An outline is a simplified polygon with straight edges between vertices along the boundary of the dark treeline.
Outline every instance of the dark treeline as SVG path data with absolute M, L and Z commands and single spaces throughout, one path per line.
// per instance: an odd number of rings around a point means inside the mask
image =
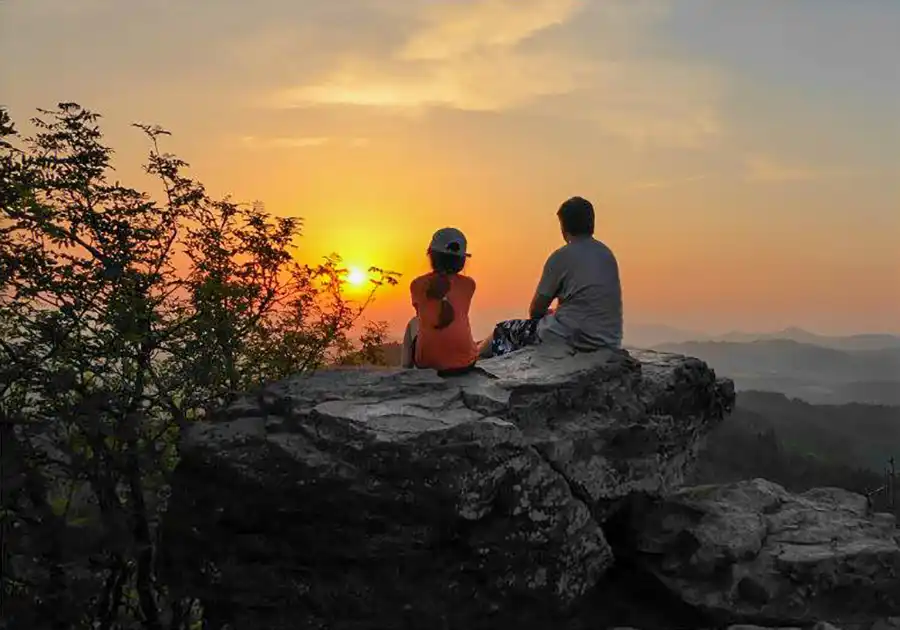
M 868 494 L 885 485 L 884 468 L 887 464 L 887 458 L 883 459 L 881 469 L 865 466 L 865 459 L 855 466 L 844 463 L 844 458 L 833 458 L 830 451 L 822 452 L 815 449 L 815 442 L 824 438 L 819 434 L 807 435 L 793 426 L 786 432 L 782 428 L 790 416 L 781 416 L 777 410 L 770 410 L 768 416 L 741 406 L 741 394 L 739 394 L 737 410 L 710 435 L 691 479 L 691 483 L 718 483 L 760 477 L 773 481 L 792 491 L 801 492 L 811 488 L 830 486 L 843 488 L 862 494 Z M 872 495 L 872 508 L 877 511 L 889 511 L 889 497 L 885 491 Z M 811 414 L 815 414 L 817 406 L 800 403 Z M 846 446 L 851 453 L 855 445 L 849 442 Z M 867 435 L 865 440 L 872 440 L 878 436 Z M 847 415 L 845 422 L 852 422 L 852 415 Z M 850 406 L 858 413 L 858 406 Z M 900 451 L 900 444 L 895 445 Z

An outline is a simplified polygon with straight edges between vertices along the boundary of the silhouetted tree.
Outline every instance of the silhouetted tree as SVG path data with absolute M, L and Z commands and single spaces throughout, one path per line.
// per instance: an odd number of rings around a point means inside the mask
M 384 341 L 384 326 L 368 325 L 359 350 L 349 336 L 378 287 L 396 283 L 395 274 L 371 268 L 372 292 L 361 304 L 348 301 L 342 289 L 345 271 L 336 255 L 313 267 L 298 262 L 293 249 L 301 227 L 300 219 L 271 216 L 260 203 L 249 206 L 210 196 L 202 185 L 186 174 L 187 163 L 159 149 L 166 130 L 139 124 L 151 147 L 145 170 L 161 184 L 162 200 L 110 180 L 112 150 L 103 144 L 97 115 L 69 102 L 52 111 L 40 110 L 32 137 L 19 137 L 6 110 L 0 110 L 0 439 L 2 443 L 2 626 L 29 628 L 187 628 L 199 615 L 195 602 L 172 601 L 156 574 L 157 524 L 165 503 L 179 435 L 189 423 L 265 381 L 312 370 L 356 352 L 371 353 Z

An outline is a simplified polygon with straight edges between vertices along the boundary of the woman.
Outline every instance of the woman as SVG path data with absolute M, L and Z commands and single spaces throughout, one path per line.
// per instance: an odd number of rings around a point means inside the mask
M 402 357 L 403 367 L 431 368 L 443 372 L 467 371 L 475 364 L 478 352 L 471 330 L 469 318 L 469 311 L 476 286 L 474 280 L 461 274 L 468 258 L 466 237 L 456 228 L 444 228 L 434 233 L 427 252 L 431 262 L 432 272 L 414 279 L 410 288 L 412 304 L 417 314 L 407 327 L 404 339 Z

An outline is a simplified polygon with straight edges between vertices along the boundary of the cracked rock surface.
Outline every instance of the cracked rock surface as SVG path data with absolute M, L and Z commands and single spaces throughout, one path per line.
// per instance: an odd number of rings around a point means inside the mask
M 175 551 L 163 562 L 183 594 L 199 598 L 233 628 L 475 628 L 507 623 L 538 627 L 583 599 L 614 558 L 600 527 L 612 507 L 633 493 L 667 493 L 678 487 L 703 438 L 729 411 L 735 399 L 731 382 L 719 379 L 702 361 L 662 353 L 611 351 L 574 355 L 559 348 L 540 347 L 479 363 L 480 371 L 445 379 L 430 371 L 356 369 L 325 371 L 276 383 L 239 400 L 210 421 L 194 425 L 184 441 L 163 533 Z
M 763 626 L 768 621 L 806 626 L 824 619 L 843 628 L 889 623 L 882 618 L 900 615 L 900 533 L 891 514 L 868 514 L 865 497 L 837 488 L 818 488 L 795 496 L 778 485 L 760 478 L 731 484 L 684 488 L 647 508 L 635 510 L 632 523 L 637 560 L 686 602 L 721 619 L 757 620 Z

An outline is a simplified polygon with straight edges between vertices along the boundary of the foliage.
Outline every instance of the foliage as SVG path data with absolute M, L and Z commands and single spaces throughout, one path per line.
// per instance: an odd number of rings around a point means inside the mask
M 2 440 L 3 618 L 8 627 L 187 628 L 202 614 L 195 602 L 173 601 L 154 569 L 161 553 L 155 528 L 165 505 L 168 479 L 177 458 L 176 441 L 189 423 L 263 382 L 316 369 L 358 353 L 371 359 L 384 338 L 384 326 L 367 324 L 358 350 L 350 336 L 377 289 L 396 282 L 396 274 L 372 268 L 372 291 L 361 304 L 346 299 L 340 258 L 332 255 L 315 267 L 299 263 L 294 253 L 301 220 L 269 215 L 260 204 L 246 205 L 214 198 L 186 173 L 187 163 L 159 149 L 165 130 L 138 124 L 152 147 L 144 170 L 162 185 L 161 200 L 110 180 L 112 150 L 103 144 L 96 114 L 68 102 L 33 119 L 34 135 L 21 138 L 5 110 L 0 110 L 0 436 Z
M 400 366 L 399 352 L 400 344 L 393 342 L 385 342 L 387 335 L 387 325 L 383 322 L 369 322 L 364 328 L 360 337 L 361 347 L 358 351 L 348 353 L 341 358 L 340 364 L 346 366 Z
M 793 492 L 802 492 L 814 487 L 840 487 L 862 494 L 871 494 L 872 508 L 877 511 L 891 511 L 889 496 L 885 492 L 873 493 L 886 484 L 884 472 L 869 469 L 863 459 L 854 464 L 829 457 L 829 452 L 811 447 L 817 436 L 804 434 L 799 426 L 785 427 L 785 419 L 771 408 L 764 414 L 757 411 L 754 398 L 749 396 L 746 403 L 741 402 L 745 394 L 740 393 L 736 411 L 711 433 L 699 457 L 698 464 L 689 482 L 698 484 L 730 482 L 761 477 L 776 482 Z M 857 412 L 858 406 L 846 406 L 850 412 Z M 855 417 L 852 413 L 845 418 L 849 420 Z M 813 414 L 817 406 L 810 406 Z
M 818 458 L 852 467 L 857 466 L 880 471 L 889 457 L 900 455 L 900 406 L 855 403 L 818 405 L 772 392 L 742 391 L 738 397 L 737 409 L 739 417 L 754 414 L 765 419 L 777 432 L 780 439 L 795 452 L 815 454 Z

